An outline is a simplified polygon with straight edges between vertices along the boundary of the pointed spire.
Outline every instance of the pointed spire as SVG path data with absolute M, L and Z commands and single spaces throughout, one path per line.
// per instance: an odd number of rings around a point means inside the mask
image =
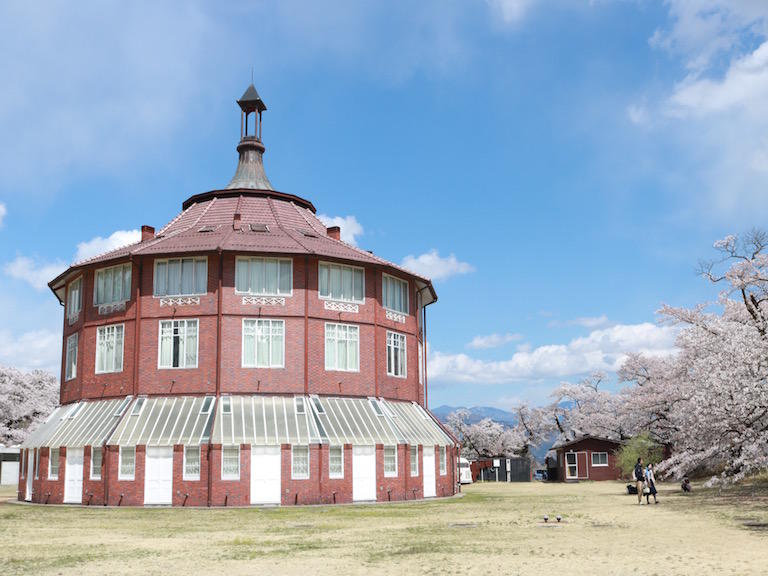
M 260 97 L 253 84 L 251 83 L 242 96 L 237 102 L 243 111 L 243 112 L 248 113 L 256 111 L 260 113 L 267 109 L 266 105 Z

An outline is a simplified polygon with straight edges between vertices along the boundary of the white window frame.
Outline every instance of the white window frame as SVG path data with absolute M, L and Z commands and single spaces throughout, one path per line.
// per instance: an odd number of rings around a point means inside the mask
M 608 461 L 608 453 L 604 451 L 600 452 L 591 452 L 591 463 L 592 467 L 607 467 L 609 466 Z M 605 463 L 595 463 L 595 456 L 598 455 L 605 455 Z
M 48 471 L 48 476 L 47 476 L 49 480 L 59 480 L 60 454 L 60 448 L 49 448 Z M 55 463 L 55 468 L 54 465 L 54 461 Z
M 67 285 L 66 314 L 69 324 L 75 323 L 78 319 L 82 309 L 83 281 L 83 276 L 81 275 L 74 279 Z M 77 285 L 76 297 L 73 298 L 74 288 Z
M 221 397 L 222 414 L 232 414 L 232 400 L 230 395 L 226 395 Z
M 65 364 L 65 382 L 77 378 L 77 368 L 79 336 L 79 332 L 76 332 L 67 337 L 66 341 Z M 71 344 L 74 339 L 74 345 Z
M 207 256 L 196 256 L 194 257 L 162 258 L 154 260 L 153 273 L 153 297 L 158 298 L 182 296 L 198 296 L 208 294 L 208 260 Z M 184 292 L 183 288 L 178 292 L 170 292 L 168 289 L 168 271 L 171 262 L 178 261 L 181 268 L 183 267 L 183 260 L 191 260 L 193 263 L 193 277 L 195 285 L 197 284 L 197 267 L 202 263 L 205 268 L 205 287 L 201 292 L 194 288 L 192 292 Z M 166 279 L 165 281 L 166 289 L 166 294 L 158 294 L 157 286 L 158 284 L 158 267 L 161 263 L 166 265 L 165 271 Z M 179 277 L 179 281 L 183 282 L 180 267 Z
M 384 477 L 398 477 L 398 445 L 384 445 L 383 450 L 383 461 Z M 388 450 L 392 452 L 394 456 L 394 470 L 387 470 L 387 454 Z
M 400 314 L 409 315 L 410 311 L 410 282 L 389 274 L 383 273 L 382 276 L 382 306 L 387 310 Z M 384 286 L 387 279 L 393 281 L 397 284 L 405 284 L 406 289 L 405 292 L 405 303 L 404 310 L 400 310 L 387 305 L 384 294 L 385 290 Z
M 329 479 L 344 479 L 344 445 L 329 445 L 329 456 L 328 461 Z M 336 472 L 332 471 L 331 466 L 331 450 L 333 450 L 337 448 L 340 453 L 341 458 L 340 460 L 341 464 L 341 468 L 340 472 Z
M 240 463 L 240 445 L 239 444 L 235 445 L 223 445 L 221 452 L 221 479 L 227 481 L 233 480 L 238 481 L 240 478 L 240 472 L 241 468 Z M 237 473 L 230 472 L 225 474 L 224 465 L 225 459 L 224 455 L 225 449 L 230 449 L 237 450 Z
M 346 302 L 364 305 L 365 301 L 365 270 L 363 267 L 353 266 L 327 261 L 320 261 L 318 264 L 318 282 L 317 291 L 319 299 L 338 302 Z M 335 267 L 339 269 L 342 276 L 341 282 L 343 286 L 343 273 L 345 269 L 352 273 L 352 290 L 353 294 L 352 298 L 338 297 L 331 296 L 331 283 L 330 281 L 331 269 Z M 354 296 L 354 275 L 356 270 L 362 271 L 362 298 L 357 300 Z M 324 267 L 327 267 L 327 273 L 328 277 L 327 281 L 328 291 L 328 295 L 321 295 L 321 283 L 320 278 Z
M 405 379 L 407 376 L 407 335 L 388 330 L 386 333 L 387 371 L 388 376 Z M 395 366 L 395 348 L 400 348 L 401 352 L 401 360 L 402 366 Z M 401 374 L 396 373 L 400 370 L 402 370 Z M 394 344 L 397 339 L 398 345 Z
M 197 369 L 199 364 L 200 325 L 199 318 L 178 318 L 174 319 L 168 319 L 160 320 L 158 326 L 158 358 L 157 365 L 159 370 L 174 370 Z M 170 337 L 172 346 L 174 337 L 175 323 L 183 323 L 184 327 L 183 348 L 183 352 L 180 352 L 179 358 L 184 360 L 184 365 L 176 366 L 162 366 L 163 323 L 170 323 L 171 329 Z M 197 332 L 195 340 L 195 361 L 194 365 L 186 365 L 187 349 L 187 326 L 192 322 L 196 323 L 197 328 Z M 171 349 L 171 363 L 173 354 Z
M 101 305 L 117 304 L 130 301 L 132 289 L 132 263 L 124 263 L 118 265 L 97 269 L 94 274 L 93 301 L 93 305 L 97 308 Z M 105 273 L 109 270 L 112 270 L 123 267 L 123 284 L 122 289 L 125 290 L 125 275 L 127 270 L 130 277 L 128 284 L 128 294 L 122 294 L 123 298 L 115 300 L 108 300 L 100 303 L 97 298 L 98 294 L 99 275 Z
M 279 258 L 257 257 L 237 256 L 235 260 L 235 279 L 234 286 L 235 294 L 242 295 L 265 296 L 290 297 L 293 295 L 293 258 Z M 237 279 L 238 261 L 248 261 L 249 278 L 250 276 L 250 267 L 252 262 L 261 261 L 265 263 L 268 261 L 273 261 L 277 262 L 278 268 L 278 274 L 277 291 L 273 293 L 268 291 L 262 292 L 254 291 L 250 290 L 246 291 L 241 291 L 237 289 L 238 284 Z M 280 292 L 280 274 L 279 272 L 280 262 L 290 262 L 290 276 L 289 280 L 290 290 L 286 292 Z
M 127 480 L 135 480 L 136 458 L 136 446 L 120 446 L 119 449 L 118 474 L 118 480 L 122 481 Z M 133 466 L 131 472 L 129 473 L 123 471 L 123 465 L 124 453 L 129 451 L 133 451 Z
M 310 453 L 310 449 L 308 445 L 291 445 L 291 480 L 303 480 L 310 479 L 311 473 L 310 462 L 311 458 Z M 296 449 L 298 448 L 306 451 L 306 458 L 307 468 L 306 473 L 296 471 Z
M 439 447 L 439 463 L 440 475 L 443 476 L 447 474 L 447 449 L 445 445 Z
M 419 454 L 418 445 L 409 445 L 410 467 L 410 476 L 415 477 L 419 476 Z
M 306 405 L 306 399 L 302 396 L 294 396 L 294 407 L 296 416 L 302 415 L 306 415 L 307 406 Z
M 35 480 L 39 479 L 39 474 L 41 449 L 37 448 L 36 450 L 35 448 L 34 469 L 35 467 L 34 474 L 34 478 Z
M 201 459 L 201 449 L 200 445 L 183 445 L 183 472 L 182 476 L 184 481 L 200 481 Z M 188 472 L 187 467 L 188 460 L 187 457 L 188 450 L 197 450 L 197 472 L 196 474 Z M 222 462 L 223 460 L 223 453 L 222 455 Z M 239 461 L 239 454 L 238 459 Z
M 101 469 L 103 462 L 103 448 L 100 446 L 91 446 L 90 465 L 89 478 L 92 480 L 101 480 Z M 98 467 L 94 467 L 94 454 L 97 450 L 101 455 L 101 461 Z
M 97 327 L 95 361 L 95 373 L 99 374 L 118 373 L 123 371 L 124 363 L 125 329 L 123 322 L 118 324 L 113 324 Z M 114 366 L 112 370 L 99 370 L 100 349 L 101 351 L 100 343 L 106 336 L 107 332 L 109 328 L 114 328 L 114 336 L 116 342 L 119 328 L 121 334 L 120 343 L 120 365 L 118 370 L 116 362 L 112 361 Z M 114 355 L 117 351 L 116 343 L 113 350 Z
M 361 362 L 360 353 L 360 325 L 326 322 L 324 333 L 324 355 L 325 371 L 355 372 L 360 372 L 360 366 Z M 347 366 L 343 368 L 338 368 L 338 344 L 339 340 L 338 333 L 338 327 L 344 327 L 349 335 L 350 328 L 354 328 L 357 333 L 357 368 L 349 368 L 349 354 L 347 354 Z M 336 329 L 333 344 L 336 348 L 334 355 L 335 361 L 335 366 L 328 366 L 328 356 L 327 352 L 328 342 L 328 328 L 333 325 Z M 350 340 L 347 336 L 346 341 L 349 342 Z
M 423 356 L 424 348 L 423 342 L 419 341 L 418 344 L 418 381 L 419 385 L 423 385 L 424 367 L 424 360 Z
M 243 318 L 242 322 L 241 345 L 241 368 L 261 368 L 276 369 L 285 368 L 285 345 L 286 335 L 285 320 L 281 319 L 261 318 Z M 268 365 L 260 365 L 258 361 L 258 339 L 261 337 L 260 332 L 260 323 L 268 323 L 269 328 L 268 342 L 269 340 L 269 351 L 268 353 L 269 361 Z M 282 326 L 282 333 L 281 352 L 282 363 L 278 364 L 272 364 L 273 325 L 278 323 Z M 246 325 L 250 323 L 255 323 L 253 338 L 254 348 L 254 363 L 250 364 L 246 363 Z

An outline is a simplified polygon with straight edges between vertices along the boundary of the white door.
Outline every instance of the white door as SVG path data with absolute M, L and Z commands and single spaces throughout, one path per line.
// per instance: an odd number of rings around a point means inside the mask
M 376 501 L 376 463 L 375 446 L 353 446 L 353 501 Z
M 30 449 L 29 448 L 28 453 L 26 471 L 27 476 L 26 481 L 26 485 L 25 500 L 30 502 L 32 498 L 33 482 L 33 472 L 32 472 L 34 464 L 34 450 Z
M 169 446 L 147 446 L 145 458 L 145 483 L 144 504 L 172 504 L 173 477 L 173 448 Z
M 251 493 L 250 500 L 251 504 L 281 504 L 281 450 L 280 446 L 251 446 L 251 484 L 250 489 Z
M 569 452 L 565 454 L 566 460 L 566 479 L 574 479 L 578 478 L 578 465 L 577 454 L 573 452 Z
M 81 504 L 83 497 L 83 463 L 84 461 L 83 448 L 78 448 L 68 447 L 66 453 L 64 500 L 65 503 L 72 503 Z
M 423 494 L 425 498 L 436 496 L 435 456 L 435 446 L 423 446 Z
M 0 470 L 0 485 L 18 485 L 19 473 L 19 462 L 11 461 L 4 461 Z

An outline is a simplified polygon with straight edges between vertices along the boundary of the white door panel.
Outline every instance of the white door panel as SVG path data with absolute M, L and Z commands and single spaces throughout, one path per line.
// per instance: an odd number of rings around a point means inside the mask
M 76 448 L 68 447 L 66 453 L 65 482 L 64 503 L 82 503 L 83 491 L 83 474 L 84 452 L 83 448 Z
M 423 493 L 425 498 L 436 496 L 435 454 L 435 446 L 423 446 Z
M 353 501 L 376 501 L 376 461 L 375 446 L 353 446 Z
M 251 504 L 281 504 L 281 446 L 251 446 Z
M 172 504 L 173 477 L 173 447 L 167 446 L 158 447 L 156 446 L 146 446 L 145 463 L 145 481 L 144 504 Z

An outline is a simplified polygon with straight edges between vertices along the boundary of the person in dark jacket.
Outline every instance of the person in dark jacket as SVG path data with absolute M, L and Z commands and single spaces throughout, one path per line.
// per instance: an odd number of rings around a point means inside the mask
M 645 473 L 645 478 L 648 490 L 648 492 L 646 495 L 646 504 L 650 504 L 650 497 L 653 496 L 655 504 L 658 504 L 657 495 L 657 491 L 655 485 L 655 478 L 653 466 L 650 462 L 647 466 Z
M 642 462 L 642 457 L 638 457 L 637 462 L 634 468 L 634 476 L 636 483 L 638 499 L 638 504 L 642 505 L 643 487 L 645 477 L 645 473 Z

